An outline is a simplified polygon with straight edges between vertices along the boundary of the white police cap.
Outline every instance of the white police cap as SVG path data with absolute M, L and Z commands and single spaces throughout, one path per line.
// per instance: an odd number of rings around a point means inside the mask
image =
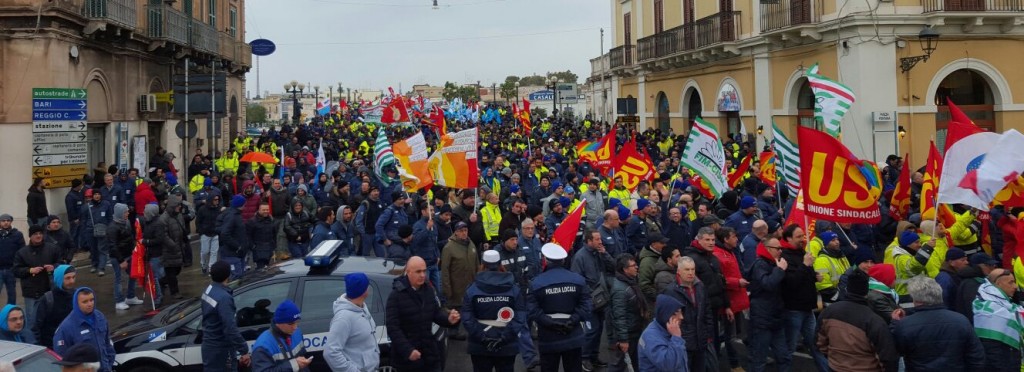
M 488 263 L 493 264 L 499 263 L 500 259 L 500 256 L 498 252 L 494 250 L 488 250 L 483 253 L 482 259 L 484 263 Z
M 567 253 L 565 249 L 559 245 L 554 243 L 547 243 L 543 245 L 541 250 L 544 257 L 550 260 L 562 260 L 567 257 Z

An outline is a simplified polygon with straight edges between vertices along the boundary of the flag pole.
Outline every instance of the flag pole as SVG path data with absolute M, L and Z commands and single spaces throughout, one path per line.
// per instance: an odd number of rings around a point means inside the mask
M 672 190 L 674 189 L 673 183 L 674 183 L 670 175 L 669 194 L 666 198 L 666 211 L 668 211 L 671 207 Z M 675 175 L 680 175 L 680 179 L 681 177 L 680 173 L 682 168 L 683 163 L 680 159 L 680 162 L 676 170 Z

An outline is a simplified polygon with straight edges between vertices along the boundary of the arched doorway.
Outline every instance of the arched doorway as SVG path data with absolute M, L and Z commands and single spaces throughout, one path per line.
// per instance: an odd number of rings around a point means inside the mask
M 686 100 L 687 116 L 688 129 L 690 125 L 695 119 L 702 117 L 702 101 L 699 92 L 695 89 L 690 89 L 687 95 L 688 99 Z
M 810 87 L 809 81 L 805 78 L 801 78 L 798 83 L 800 87 L 797 96 L 797 117 L 799 125 L 810 128 L 821 130 L 821 125 L 815 121 L 814 111 L 815 105 L 815 98 L 813 92 Z
M 936 118 L 936 143 L 939 147 L 944 145 L 950 117 L 947 99 L 951 100 L 977 125 L 984 130 L 995 131 L 994 100 L 992 89 L 984 76 L 974 70 L 966 69 L 959 69 L 946 76 L 939 85 L 935 92 L 935 103 L 937 107 Z
M 659 92 L 657 96 L 656 103 L 657 110 L 656 115 L 658 129 L 663 133 L 667 133 L 670 129 L 670 105 L 667 97 L 664 92 Z

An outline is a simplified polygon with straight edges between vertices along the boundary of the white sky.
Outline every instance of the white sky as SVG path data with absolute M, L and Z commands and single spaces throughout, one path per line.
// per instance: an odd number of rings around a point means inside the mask
M 385 89 L 390 86 L 407 90 L 414 84 L 443 85 L 445 81 L 467 83 L 479 81 L 486 86 L 502 82 L 507 75 L 524 76 L 568 69 L 579 75 L 581 84 L 590 73 L 590 59 L 600 55 L 600 27 L 605 29 L 605 51 L 610 47 L 609 37 L 610 8 L 606 0 L 438 0 L 440 9 L 432 10 L 432 0 L 247 0 L 245 12 L 246 41 L 264 37 L 278 45 L 275 54 L 260 58 L 260 90 L 281 93 L 283 84 L 292 80 L 321 85 L 321 92 L 340 81 L 344 87 L 355 89 Z M 247 88 L 254 96 L 257 88 L 256 60 L 254 55 L 253 68 L 247 76 Z

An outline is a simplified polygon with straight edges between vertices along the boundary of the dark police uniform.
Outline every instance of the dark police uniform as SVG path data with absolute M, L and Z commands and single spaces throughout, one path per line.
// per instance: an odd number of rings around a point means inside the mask
M 237 357 L 248 353 L 248 345 L 238 329 L 235 317 L 236 310 L 233 299 L 231 289 L 220 283 L 213 283 L 202 293 L 202 320 L 203 338 L 201 348 L 201 353 L 203 361 L 203 370 L 208 372 L 229 371 L 236 371 L 238 367 Z
M 527 296 L 530 319 L 538 325 L 538 348 L 541 352 L 541 372 L 558 371 L 559 361 L 566 372 L 582 371 L 582 347 L 584 343 L 584 331 L 580 323 L 592 310 L 590 291 L 583 277 L 564 268 L 561 261 L 566 256 L 565 251 L 559 246 L 549 243 L 542 248 L 543 255 L 549 259 L 547 270 L 536 277 L 531 284 L 529 296 Z M 559 256 L 552 256 L 550 246 L 563 251 Z
M 477 274 L 475 282 L 468 288 L 463 300 L 462 315 L 463 324 L 469 334 L 467 352 L 471 357 L 475 372 L 496 370 L 502 372 L 514 370 L 515 356 L 519 353 L 518 337 L 525 325 L 526 311 L 523 297 L 511 273 L 494 271 L 485 271 Z

